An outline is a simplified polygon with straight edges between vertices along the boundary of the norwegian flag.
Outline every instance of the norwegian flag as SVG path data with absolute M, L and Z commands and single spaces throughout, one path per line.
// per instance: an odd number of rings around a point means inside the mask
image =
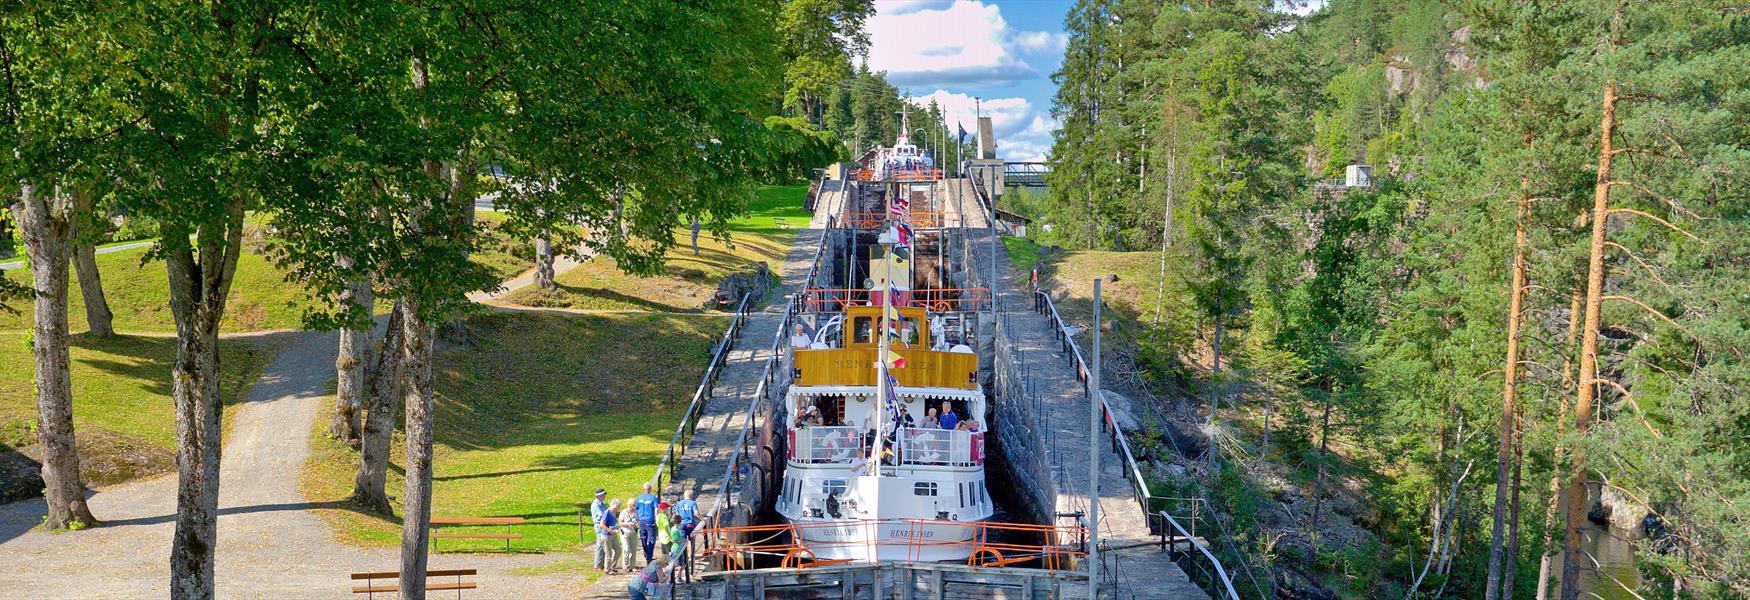
M 889 207 L 890 216 L 902 222 L 909 221 L 909 199 L 903 196 L 895 196 L 890 200 Z
M 908 222 L 902 219 L 896 225 L 896 229 L 898 240 L 897 247 L 910 247 L 912 239 L 912 231 Z

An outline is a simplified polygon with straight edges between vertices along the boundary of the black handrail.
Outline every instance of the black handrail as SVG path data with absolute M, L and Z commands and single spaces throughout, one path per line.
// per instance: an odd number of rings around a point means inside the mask
M 1215 571 L 1216 580 L 1222 585 L 1222 589 L 1230 600 L 1239 600 L 1239 596 L 1233 585 L 1232 580 L 1219 559 L 1208 549 L 1206 545 L 1187 532 L 1167 511 L 1163 510 L 1158 513 L 1163 519 L 1198 551 L 1212 566 Z
M 745 321 L 749 295 L 744 293 L 739 301 L 734 318 L 714 349 L 712 357 L 667 448 L 651 480 L 652 486 L 659 490 L 665 485 L 664 474 L 671 477 L 680 456 L 676 454 L 677 448 L 684 450 L 696 427 L 698 419 L 713 387 L 729 349 Z
M 786 303 L 786 309 L 769 349 L 770 354 L 765 363 L 759 383 L 747 408 L 747 415 L 734 445 L 734 450 L 722 476 L 717 499 L 711 506 L 710 511 L 699 516 L 698 523 L 715 522 L 724 515 L 729 507 L 730 490 L 740 463 L 747 454 L 745 450 L 758 407 L 770 392 L 783 347 L 785 334 L 802 310 L 802 295 L 793 294 Z M 666 569 L 671 600 L 674 596 L 673 582 L 679 574 L 690 580 L 694 540 L 689 536 L 686 546 L 670 557 L 670 562 Z M 829 215 L 827 226 L 821 230 L 815 254 L 802 286 L 805 290 L 818 274 L 828 235 L 833 225 L 833 218 Z

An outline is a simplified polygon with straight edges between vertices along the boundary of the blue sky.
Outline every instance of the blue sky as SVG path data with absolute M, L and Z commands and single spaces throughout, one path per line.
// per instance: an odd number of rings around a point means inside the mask
M 876 0 L 877 14 L 867 22 L 873 45 L 868 58 L 870 69 L 887 71 L 890 82 L 917 98 L 934 97 L 946 110 L 950 129 L 960 120 L 970 132 L 974 127 L 974 97 L 982 98 L 983 115 L 992 116 L 1000 156 L 1009 160 L 1040 160 L 1050 150 L 1052 130 L 1058 126 L 1049 113 L 1055 88 L 1049 77 L 1060 65 L 1064 47 L 1063 18 L 1072 0 Z

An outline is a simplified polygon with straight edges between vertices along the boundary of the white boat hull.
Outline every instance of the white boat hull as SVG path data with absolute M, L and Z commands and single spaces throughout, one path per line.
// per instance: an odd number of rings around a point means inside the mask
M 884 521 L 824 522 L 813 524 L 808 520 L 793 521 L 805 547 L 812 553 L 815 560 L 846 560 L 858 562 L 919 562 L 964 561 L 973 554 L 973 539 L 977 529 L 969 523 L 920 521 Z

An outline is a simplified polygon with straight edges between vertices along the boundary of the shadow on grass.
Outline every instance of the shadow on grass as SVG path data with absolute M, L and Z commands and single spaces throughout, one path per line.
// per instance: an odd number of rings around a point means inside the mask
M 220 516 L 269 512 L 326 509 L 339 509 L 379 516 L 348 500 L 333 501 L 267 504 L 263 505 L 228 507 L 219 509 Z M 128 519 L 119 519 L 104 521 L 104 527 L 114 527 L 140 525 L 149 525 L 170 522 L 176 518 L 174 514 Z
M 616 303 L 654 312 L 671 312 L 688 311 L 697 309 L 672 306 L 605 288 L 578 286 L 556 282 L 558 289 L 551 291 L 537 291 L 515 295 L 512 301 L 529 306 L 553 308 L 570 308 L 584 306 L 594 303 L 577 302 L 573 299 L 591 298 L 606 302 Z
M 70 344 L 72 348 L 86 351 L 87 356 L 74 358 L 75 367 L 86 366 L 140 385 L 145 392 L 170 399 L 172 392 L 171 372 L 177 350 L 177 340 L 172 337 L 118 335 L 111 338 L 101 338 L 85 333 L 71 335 Z M 254 385 L 257 374 L 272 357 L 264 348 L 292 339 L 299 332 L 274 332 L 241 339 L 220 339 L 221 394 L 225 405 L 236 404 L 248 400 L 243 392 Z M 116 358 L 98 358 L 105 355 Z M 253 365 L 258 368 L 242 368 Z

